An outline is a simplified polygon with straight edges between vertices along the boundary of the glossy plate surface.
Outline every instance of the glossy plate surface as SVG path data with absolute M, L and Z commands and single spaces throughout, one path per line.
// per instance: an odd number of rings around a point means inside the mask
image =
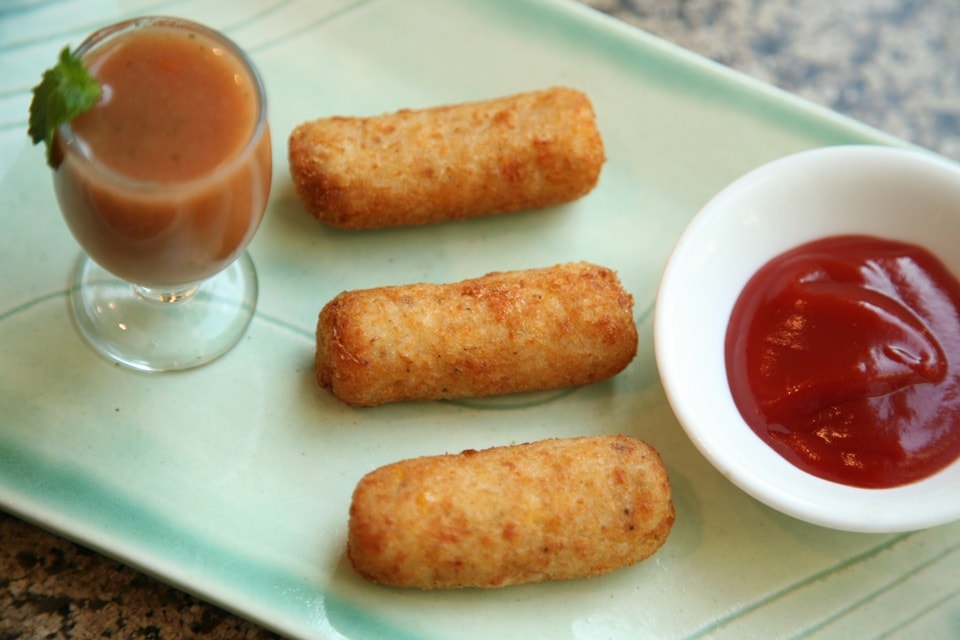
M 746 636 L 863 637 L 952 637 L 960 625 L 960 526 L 945 526 L 914 534 L 874 535 L 842 533 L 799 522 L 759 504 L 716 472 L 684 435 L 667 405 L 654 363 L 651 313 L 661 272 L 675 240 L 694 214 L 723 185 L 764 162 L 798 150 L 843 143 L 898 143 L 889 137 L 753 82 L 573 3 L 532 0 L 151 1 L 22 3 L 23 8 L 3 17 L 0 92 L 0 225 L 0 507 L 121 560 L 290 636 L 308 638 L 741 638 Z M 107 364 L 86 346 L 68 319 L 66 280 L 78 250 L 57 211 L 42 151 L 25 140 L 26 93 L 61 48 L 107 22 L 143 12 L 182 15 L 221 29 L 249 51 L 266 80 L 275 146 L 275 185 L 265 222 L 250 248 L 262 286 L 258 313 L 240 346 L 209 367 L 176 375 L 135 374 Z M 365 471 L 400 458 L 560 436 L 620 432 L 641 437 L 660 449 L 671 474 L 678 522 L 664 548 L 648 562 L 598 578 L 485 591 L 423 592 L 380 588 L 355 577 L 343 555 L 349 493 Z M 370 410 L 350 409 L 316 387 L 311 374 L 316 313 L 339 290 L 416 281 L 450 281 L 501 270 L 583 259 L 615 268 L 635 298 L 641 350 L 631 367 L 611 381 L 565 392 L 477 401 L 394 405 Z M 414 229 L 350 234 L 328 230 L 304 213 L 292 191 L 285 161 L 287 133 L 301 121 L 332 114 L 362 115 L 508 94 L 554 84 L 581 87 L 594 101 L 608 157 L 598 188 L 580 202 L 550 210 Z

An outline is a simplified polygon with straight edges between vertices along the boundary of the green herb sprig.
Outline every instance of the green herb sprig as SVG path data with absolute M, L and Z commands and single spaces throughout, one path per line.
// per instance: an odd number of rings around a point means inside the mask
M 58 64 L 44 72 L 41 81 L 33 90 L 33 97 L 30 107 L 30 115 L 28 133 L 34 144 L 45 143 L 47 163 L 53 168 L 57 168 L 53 150 L 54 133 L 59 126 L 72 120 L 95 105 L 101 93 L 101 87 L 89 73 L 79 58 L 66 47 L 60 52 Z

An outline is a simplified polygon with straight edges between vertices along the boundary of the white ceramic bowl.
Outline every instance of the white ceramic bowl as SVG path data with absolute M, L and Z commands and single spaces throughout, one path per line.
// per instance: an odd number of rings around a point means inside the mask
M 926 480 L 890 489 L 864 489 L 833 483 L 799 470 L 759 439 L 742 419 L 732 399 L 725 372 L 724 341 L 729 314 L 746 281 L 762 264 L 791 247 L 822 237 L 841 234 L 866 234 L 911 242 L 928 248 L 954 272 L 960 274 L 960 168 L 948 161 L 919 151 L 873 146 L 845 146 L 813 150 L 779 159 L 746 174 L 713 197 L 690 223 L 671 254 L 662 277 L 655 313 L 655 351 L 662 382 L 673 411 L 696 447 L 724 476 L 756 499 L 796 518 L 835 529 L 865 532 L 891 532 L 921 529 L 960 519 L 960 460 Z

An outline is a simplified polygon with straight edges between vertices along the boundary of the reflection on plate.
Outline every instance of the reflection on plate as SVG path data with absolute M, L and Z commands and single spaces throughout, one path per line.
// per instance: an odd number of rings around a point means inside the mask
M 320 307 L 340 290 L 414 281 L 455 281 L 489 272 L 586 260 L 614 268 L 637 301 L 638 317 L 653 300 L 665 258 L 690 217 L 721 186 L 761 162 L 801 149 L 837 143 L 898 141 L 738 76 L 573 3 L 451 0 L 362 0 L 148 3 L 135 0 L 105 6 L 50 2 L 10 15 L 0 48 L 8 127 L 0 139 L 0 217 L 7 243 L 1 257 L 0 301 L 0 507 L 88 545 L 290 636 L 320 638 L 488 638 L 497 636 L 571 638 L 795 636 L 954 636 L 960 608 L 960 527 L 946 527 L 898 537 L 844 534 L 799 523 L 761 506 L 719 476 L 688 442 L 668 409 L 656 377 L 649 318 L 639 317 L 641 352 L 629 368 L 612 380 L 587 387 L 519 398 L 393 405 L 367 410 L 350 409 L 314 385 L 312 368 L 313 330 Z M 265 79 L 275 134 L 276 182 L 266 219 L 250 249 L 262 282 L 259 311 L 241 346 L 210 367 L 170 376 L 132 374 L 107 364 L 87 348 L 68 321 L 65 282 L 77 249 L 58 215 L 40 149 L 28 148 L 17 119 L 26 110 L 27 89 L 66 42 L 77 43 L 92 28 L 120 17 L 158 9 L 209 23 L 247 47 Z M 660 450 L 671 473 L 679 513 L 667 546 L 645 563 L 598 578 L 487 591 L 419 592 L 380 588 L 357 579 L 342 556 L 352 486 L 369 469 L 400 458 L 551 437 L 620 432 L 644 438 Z M 304 213 L 293 195 L 285 162 L 285 133 L 304 120 L 330 114 L 367 114 L 496 96 L 554 84 L 581 87 L 594 102 L 608 157 L 598 188 L 583 200 L 556 209 L 421 228 L 349 234 L 325 229 Z

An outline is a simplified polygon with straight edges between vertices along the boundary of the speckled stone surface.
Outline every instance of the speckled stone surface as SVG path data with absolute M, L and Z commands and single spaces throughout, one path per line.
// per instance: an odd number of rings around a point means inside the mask
M 816 0 L 583 0 L 586 4 L 682 46 L 820 104 L 948 156 L 960 159 L 960 36 L 960 4 L 952 0 L 879 0 L 839 3 Z M 224 638 L 259 639 L 276 637 L 253 625 L 95 553 L 0 512 L 0 640 L 19 638 L 128 638 L 135 639 Z
M 114 561 L 31 526 L 7 514 L 0 513 L 0 638 L 48 639 L 87 638 L 140 639 L 215 638 L 259 639 L 276 637 L 246 621 L 230 615 Z
M 952 158 L 960 159 L 960 5 L 950 0 L 872 0 L 868 2 L 822 2 L 818 0 L 584 0 L 589 5 L 707 57 L 834 110 Z

